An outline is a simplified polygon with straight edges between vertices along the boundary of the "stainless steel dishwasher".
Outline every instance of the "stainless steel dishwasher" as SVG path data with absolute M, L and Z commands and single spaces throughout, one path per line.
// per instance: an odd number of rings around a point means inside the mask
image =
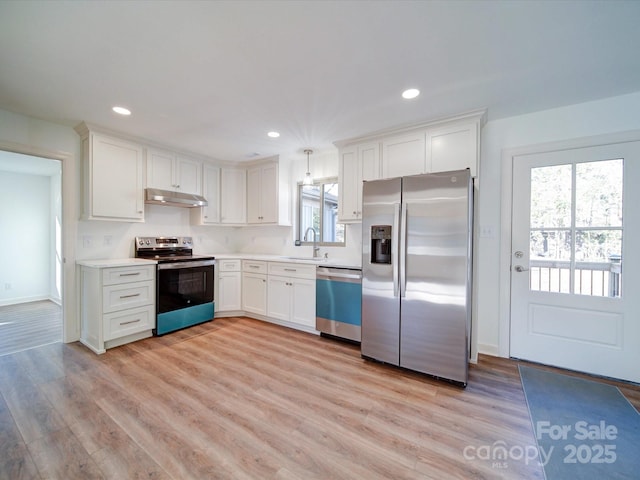
M 316 329 L 323 334 L 346 339 L 356 342 L 361 342 L 361 289 L 362 273 L 360 269 L 341 267 L 332 267 L 318 266 L 316 272 Z

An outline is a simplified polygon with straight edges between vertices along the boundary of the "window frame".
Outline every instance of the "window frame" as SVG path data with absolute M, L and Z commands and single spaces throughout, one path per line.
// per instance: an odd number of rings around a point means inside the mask
M 324 227 L 324 201 L 325 189 L 324 185 L 329 184 L 339 184 L 339 177 L 314 178 L 312 185 L 318 186 L 321 193 L 320 198 L 320 221 L 317 246 L 332 247 L 342 247 L 346 246 L 346 228 L 344 234 L 344 238 L 342 242 L 330 242 L 324 241 L 323 235 Z M 297 184 L 297 201 L 298 205 L 297 212 L 297 223 L 296 244 L 302 246 L 310 246 L 314 245 L 314 241 L 304 241 L 304 232 L 302 232 L 302 218 L 303 200 L 302 195 L 305 185 L 300 180 Z M 336 200 L 336 205 L 339 205 L 340 195 L 340 190 Z M 336 222 L 336 224 L 341 224 L 341 222 Z

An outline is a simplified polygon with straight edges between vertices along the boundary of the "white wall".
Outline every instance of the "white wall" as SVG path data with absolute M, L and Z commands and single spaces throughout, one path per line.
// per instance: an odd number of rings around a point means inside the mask
M 0 305 L 6 305 L 46 299 L 50 297 L 51 262 L 50 177 L 2 171 L 0 175 L 0 229 L 3 244 L 10 248 L 0 250 Z
M 637 93 L 508 118 L 488 122 L 483 129 L 480 172 L 480 194 L 477 220 L 481 234 L 477 246 L 477 299 L 478 345 L 480 352 L 498 355 L 501 345 L 506 339 L 500 338 L 499 311 L 499 292 L 500 276 L 509 275 L 508 271 L 500 272 L 500 229 L 509 229 L 511 225 L 501 225 L 501 156 L 504 149 L 617 132 L 640 129 L 640 92 Z

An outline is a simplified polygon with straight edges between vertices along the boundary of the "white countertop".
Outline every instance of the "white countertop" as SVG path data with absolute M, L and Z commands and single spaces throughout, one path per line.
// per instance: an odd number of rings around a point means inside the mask
M 251 254 L 247 253 L 225 254 L 221 254 L 209 253 L 217 259 L 235 259 L 254 260 L 274 262 L 291 263 L 311 264 L 332 267 L 350 268 L 355 269 L 360 269 L 361 266 L 348 260 L 327 258 L 329 259 L 320 258 L 285 256 L 273 254 Z
M 304 257 L 283 256 L 272 254 L 250 254 L 246 253 L 226 254 L 207 253 L 217 259 L 239 259 L 275 262 L 309 264 L 346 268 L 359 269 L 362 267 L 347 260 Z M 118 267 L 130 266 L 144 264 L 157 264 L 157 261 L 153 260 L 137 258 L 121 258 L 119 259 L 101 259 L 79 260 L 75 263 L 79 265 L 95 268 Z
M 94 268 L 117 267 L 131 266 L 143 264 L 152 265 L 158 264 L 156 260 L 136 258 L 121 258 L 119 259 L 100 259 L 80 260 L 76 261 L 77 265 L 85 266 Z

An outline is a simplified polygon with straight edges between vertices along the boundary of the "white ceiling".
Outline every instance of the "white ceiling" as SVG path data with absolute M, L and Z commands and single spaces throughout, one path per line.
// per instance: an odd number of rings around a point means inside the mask
M 636 1 L 324 1 L 67 1 L 0 1 L 0 108 L 74 126 L 82 120 L 221 160 L 244 161 L 257 152 L 261 158 L 275 154 L 330 147 L 332 142 L 387 128 L 434 119 L 486 107 L 490 120 L 559 106 L 640 91 L 640 2 Z M 407 87 L 418 87 L 423 93 L 413 101 L 402 100 L 399 93 Z M 134 114 L 123 119 L 110 111 L 115 103 L 129 107 Z M 268 130 L 280 131 L 280 139 L 268 139 Z

